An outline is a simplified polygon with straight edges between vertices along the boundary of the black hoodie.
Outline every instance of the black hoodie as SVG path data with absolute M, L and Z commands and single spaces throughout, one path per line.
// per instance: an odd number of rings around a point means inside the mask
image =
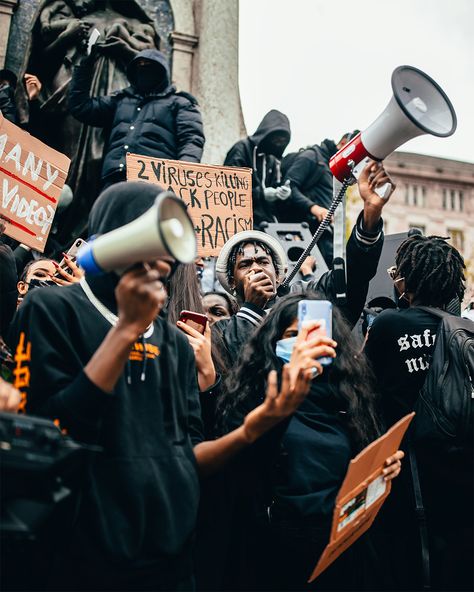
M 296 221 L 307 220 L 312 206 L 318 205 L 327 209 L 331 206 L 333 194 L 333 177 L 329 167 L 329 159 L 337 152 L 337 148 L 332 140 L 325 139 L 320 146 L 315 145 L 299 152 L 284 175 L 284 182 L 289 180 L 292 191 L 291 197 L 285 204 L 288 214 L 286 218 L 289 221 Z
M 265 115 L 254 134 L 236 143 L 229 151 L 225 158 L 224 165 L 231 166 L 252 168 L 253 172 L 252 181 L 252 188 L 254 227 L 258 227 L 262 221 L 274 222 L 278 213 L 278 203 L 266 201 L 263 193 L 265 187 L 274 187 L 279 185 L 281 180 L 280 169 L 280 159 L 291 137 L 290 126 L 287 116 L 277 110 L 271 110 Z M 278 150 L 269 151 L 268 141 L 270 134 L 280 133 L 287 136 L 287 143 Z
M 125 172 L 125 157 L 127 152 L 162 158 L 200 162 L 205 141 L 201 116 L 196 99 L 188 93 L 178 92 L 171 83 L 166 56 L 157 50 L 149 49 L 139 52 L 128 66 L 127 73 L 131 86 L 105 97 L 90 97 L 89 93 L 94 73 L 94 62 L 88 58 L 75 68 L 69 91 L 69 108 L 74 117 L 83 123 L 93 126 L 106 128 L 108 137 L 104 150 L 102 176 L 105 180 L 112 175 Z M 140 58 L 155 62 L 158 77 L 155 89 L 148 92 L 140 91 L 137 87 L 136 63 Z
M 72 545 L 71 555 L 79 553 L 103 566 L 103 570 L 151 568 L 161 569 L 170 559 L 180 554 L 194 529 L 199 498 L 199 489 L 193 445 L 201 440 L 200 410 L 193 352 L 184 336 L 162 319 L 155 320 L 152 334 L 138 340 L 132 348 L 127 365 L 112 394 L 105 393 L 88 379 L 83 369 L 111 329 L 111 325 L 92 304 L 79 283 L 68 287 L 48 287 L 28 293 L 15 318 L 11 343 L 18 356 L 23 355 L 18 379 L 22 379 L 28 413 L 58 419 L 71 436 L 81 441 L 97 444 L 104 449 L 89 465 L 77 522 L 74 531 L 68 539 Z M 91 233 L 100 234 L 118 227 L 136 218 L 151 206 L 159 190 L 156 186 L 144 183 L 120 183 L 103 192 L 93 207 L 89 221 Z M 117 306 L 113 292 L 119 278 L 112 273 L 86 280 L 95 296 L 115 314 Z

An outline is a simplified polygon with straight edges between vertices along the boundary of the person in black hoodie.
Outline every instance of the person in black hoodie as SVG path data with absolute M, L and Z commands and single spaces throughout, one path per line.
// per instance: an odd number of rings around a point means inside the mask
M 274 222 L 279 213 L 280 204 L 291 195 L 288 187 L 281 186 L 280 159 L 291 138 L 290 125 L 287 116 L 277 110 L 271 110 L 264 117 L 253 135 L 239 141 L 230 149 L 225 158 L 224 166 L 247 167 L 252 168 L 252 191 L 254 227 L 258 228 L 261 222 Z
M 308 392 L 314 358 L 330 351 L 330 339 L 321 337 L 316 348 L 309 351 L 311 342 L 303 346 L 304 357 L 284 370 L 284 380 L 278 394 L 274 375 L 269 378 L 269 396 L 238 429 L 218 440 L 203 442 L 201 421 L 193 352 L 184 335 L 157 315 L 167 301 L 163 282 L 174 264 L 170 256 L 158 260 L 136 265 L 120 277 L 115 273 L 83 278 L 80 283 L 65 287 L 50 287 L 28 293 L 14 320 L 10 340 L 17 362 L 15 386 L 21 389 L 27 413 L 54 418 L 76 440 L 101 447 L 102 451 L 87 465 L 74 525 L 55 549 L 55 560 L 46 585 L 48 590 L 189 590 L 193 588 L 192 544 L 199 497 L 198 469 L 204 473 L 217 469 L 233 454 L 256 439 L 292 412 Z M 111 231 L 137 218 L 152 206 L 160 189 L 148 183 L 128 182 L 114 185 L 102 193 L 92 209 L 89 222 L 91 232 L 97 235 Z
M 0 333 L 0 337 L 6 336 L 7 332 L 17 306 L 17 300 L 18 296 L 17 287 L 18 276 L 17 276 L 15 260 L 13 252 L 9 246 L 0 242 Z
M 291 197 L 284 205 L 284 213 L 281 219 L 286 222 L 300 222 L 305 221 L 309 223 L 311 231 L 315 232 L 318 225 L 324 219 L 331 204 L 333 196 L 333 176 L 329 168 L 329 159 L 348 142 L 352 134 L 346 132 L 337 144 L 332 140 L 326 139 L 319 145 L 314 145 L 300 151 L 288 162 L 287 167 L 283 166 L 283 181 L 288 184 L 291 190 Z M 325 260 L 329 267 L 332 267 L 333 249 L 332 240 L 332 231 L 326 231 L 321 238 L 318 245 Z
M 106 97 L 90 97 L 89 93 L 94 73 L 94 53 L 85 59 L 75 68 L 69 92 L 69 107 L 73 116 L 81 122 L 92 126 L 105 128 L 108 136 L 104 149 L 102 172 L 103 188 L 126 178 L 126 164 L 125 159 L 127 152 L 160 158 L 200 162 L 205 141 L 201 115 L 195 98 L 187 92 L 177 92 L 175 87 L 171 84 L 168 63 L 163 53 L 154 49 L 147 49 L 138 53 L 128 66 L 127 73 L 131 86 Z
M 15 99 L 15 90 L 17 83 L 17 77 L 13 72 L 7 69 L 0 70 L 0 111 L 3 116 L 14 124 L 16 124 L 18 120 Z

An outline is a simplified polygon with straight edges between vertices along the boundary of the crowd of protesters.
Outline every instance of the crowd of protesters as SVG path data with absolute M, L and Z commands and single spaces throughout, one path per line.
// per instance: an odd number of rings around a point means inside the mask
M 268 112 L 254 134 L 236 143 L 227 153 L 224 165 L 252 168 L 254 229 L 235 234 L 224 246 L 213 265 L 205 261 L 204 270 L 216 270 L 211 285 L 205 285 L 202 260 L 181 265 L 170 256 L 138 263 L 127 270 L 88 277 L 68 253 L 69 244 L 47 244 L 45 257 L 2 235 L 0 246 L 2 377 L 0 381 L 0 410 L 55 419 L 70 438 L 95 450 L 84 466 L 77 487 L 75 509 L 59 528 L 43 530 L 27 555 L 3 552 L 4 590 L 422 590 L 422 548 L 410 480 L 401 449 L 385 460 L 383 476 L 393 482 L 393 491 L 373 526 L 310 585 L 307 580 L 328 541 L 336 497 L 352 458 L 413 408 L 428 371 L 440 320 L 425 307 L 445 310 L 453 300 L 462 301 L 465 288 L 463 257 L 442 237 L 411 236 L 399 246 L 391 273 L 397 295 L 393 308 L 380 313 L 372 323 L 363 348 L 352 330 L 363 313 L 370 280 L 375 276 L 384 242 L 382 212 L 388 201 L 374 191 L 388 182 L 395 186 L 381 163 L 370 162 L 357 180 L 362 209 L 347 242 L 346 302 L 339 304 L 332 266 L 332 236 L 324 237 L 322 251 L 330 270 L 316 280 L 307 269 L 284 297 L 276 294 L 289 266 L 281 243 L 261 230 L 261 222 L 308 222 L 313 232 L 326 214 L 333 194 L 329 158 L 352 137 L 348 132 L 337 144 L 330 139 L 282 159 L 291 137 L 288 118 L 275 109 Z M 194 97 L 171 86 L 166 58 L 157 50 L 144 50 L 133 57 L 127 70 L 130 86 L 110 96 L 89 96 L 96 51 L 76 65 L 69 91 L 69 112 L 81 122 L 108 130 L 102 162 L 102 189 L 89 213 L 85 238 L 106 234 L 138 218 L 153 205 L 160 187 L 142 182 L 126 182 L 125 153 L 200 162 L 205 140 L 199 107 Z M 472 590 L 472 450 L 424 449 L 419 452 L 431 552 L 431 588 L 438 590 Z M 334 304 L 332 337 L 316 331 L 318 320 L 298 328 L 298 304 L 303 300 L 328 300 Z M 0 109 L 15 122 L 14 77 L 4 71 L 0 76 Z M 14 357 L 23 354 L 29 379 L 20 384 L 10 370 Z M 206 327 L 186 323 L 182 310 L 207 316 Z M 31 101 L 36 100 L 42 83 L 27 77 Z M 412 349 L 420 362 L 414 371 Z M 322 357 L 333 359 L 330 365 L 321 364 Z

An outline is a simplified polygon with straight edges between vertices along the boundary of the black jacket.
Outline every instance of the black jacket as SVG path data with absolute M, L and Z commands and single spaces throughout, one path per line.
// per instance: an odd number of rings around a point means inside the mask
M 375 276 L 383 245 L 383 223 L 381 219 L 378 228 L 373 234 L 363 230 L 360 214 L 346 246 L 346 257 L 347 283 L 346 287 L 347 303 L 340 308 L 346 319 L 353 327 L 357 321 L 365 305 L 369 282 Z M 214 330 L 219 331 L 223 338 L 231 359 L 235 360 L 239 355 L 240 350 L 263 319 L 266 312 L 250 303 L 244 303 L 236 315 L 230 318 L 219 321 L 214 325 Z M 291 285 L 291 291 L 314 290 L 324 293 L 328 299 L 337 305 L 333 271 L 327 271 L 317 282 L 313 281 L 306 284 L 299 282 Z
M 271 110 L 264 117 L 253 135 L 239 141 L 230 149 L 225 158 L 224 166 L 247 167 L 252 168 L 252 192 L 254 227 L 258 227 L 262 221 L 274 222 L 274 218 L 278 213 L 278 202 L 266 202 L 263 192 L 265 187 L 275 187 L 281 183 L 280 162 L 277 156 L 281 157 L 283 149 L 279 155 L 266 154 L 264 151 L 266 138 L 272 133 L 279 132 L 287 134 L 289 143 L 290 137 L 290 128 L 288 118 L 282 113 L 276 110 Z
M 124 570 L 133 570 L 145 566 L 158 569 L 182 552 L 194 530 L 199 498 L 199 486 L 193 446 L 202 439 L 202 426 L 193 352 L 185 336 L 162 319 L 155 320 L 151 334 L 147 333 L 133 345 L 124 371 L 111 394 L 104 392 L 89 380 L 83 370 L 112 327 L 88 298 L 80 284 L 65 287 L 46 287 L 29 292 L 14 318 L 10 347 L 30 352 L 22 366 L 29 369 L 29 378 L 22 389 L 26 397 L 26 412 L 57 419 L 73 438 L 83 442 L 97 444 L 103 449 L 87 467 L 77 525 L 69 538 L 73 546 L 71 553 L 85 554 L 110 570 L 117 564 Z M 96 201 L 89 223 L 93 234 L 104 233 L 135 218 L 152 204 L 156 194 L 156 186 L 145 183 L 124 183 L 113 187 L 114 199 L 106 192 Z M 113 273 L 86 279 L 93 293 L 111 312 L 117 313 L 114 290 L 119 278 Z
M 127 73 L 131 86 L 105 97 L 88 97 L 94 71 L 93 62 L 88 58 L 75 67 L 69 93 L 69 107 L 72 114 L 81 122 L 93 126 L 106 128 L 108 136 L 104 149 L 102 176 L 103 180 L 111 175 L 125 172 L 125 157 L 127 152 L 160 158 L 200 162 L 205 141 L 201 116 L 196 99 L 190 94 L 176 91 L 175 87 L 170 84 L 169 71 L 165 56 L 157 50 L 144 50 L 137 55 L 128 67 Z M 163 90 L 142 95 L 134 86 L 136 62 L 140 57 L 156 61 L 162 68 L 163 81 L 161 86 Z
M 0 111 L 4 117 L 10 121 L 15 124 L 17 123 L 17 113 L 14 95 L 14 90 L 10 85 L 4 84 L 0 89 Z
M 300 221 L 308 218 L 310 209 L 314 204 L 328 209 L 332 201 L 333 191 L 333 177 L 328 165 L 330 157 L 338 150 L 332 141 L 326 139 L 320 146 L 315 145 L 298 153 L 284 175 L 284 183 L 289 179 L 292 192 L 291 197 L 285 205 L 285 212 L 292 221 Z

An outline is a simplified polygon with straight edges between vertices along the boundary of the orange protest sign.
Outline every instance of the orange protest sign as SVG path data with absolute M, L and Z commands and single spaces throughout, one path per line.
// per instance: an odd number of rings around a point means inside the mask
M 190 217 L 193 221 L 197 237 L 198 253 L 202 256 L 217 256 L 225 242 L 236 233 L 253 228 L 251 169 L 208 165 L 183 161 L 168 160 L 148 157 L 129 153 L 127 157 L 127 179 L 150 182 L 161 185 L 163 189 L 172 191 L 186 203 Z
M 415 414 L 411 412 L 399 421 L 381 437 L 370 444 L 351 461 L 344 481 L 340 489 L 336 500 L 330 537 L 329 541 L 308 581 L 311 582 L 315 579 L 364 533 L 370 528 L 377 514 L 391 490 L 391 481 L 384 481 L 382 472 L 385 460 L 397 451 L 405 433 Z
M 43 253 L 52 224 L 61 190 L 65 182 L 70 162 L 69 158 L 46 145 L 7 120 L 0 113 L 0 182 L 2 189 L 2 200 L 0 206 L 0 215 L 6 222 L 5 234 L 18 241 Z

